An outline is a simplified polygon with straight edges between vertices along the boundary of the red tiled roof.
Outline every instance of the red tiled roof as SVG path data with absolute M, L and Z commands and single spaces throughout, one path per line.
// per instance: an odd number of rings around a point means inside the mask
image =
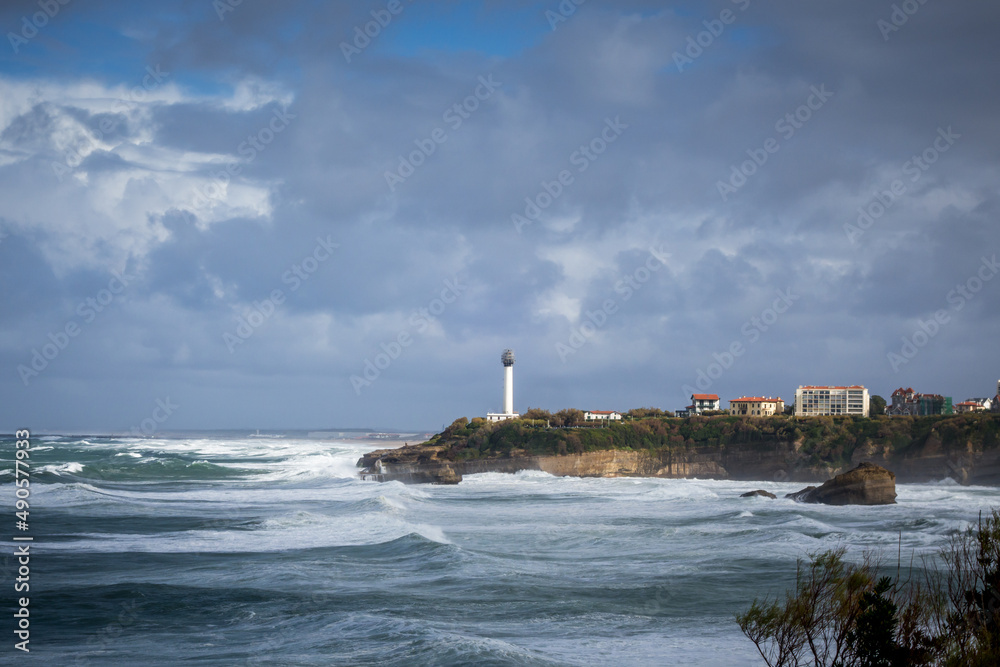
M 811 385 L 799 387 L 805 389 L 863 389 L 864 387 L 860 385 L 846 386 L 814 386 Z
M 693 400 L 708 400 L 715 401 L 720 400 L 718 395 L 714 394 L 693 394 L 692 396 Z
M 731 399 L 729 403 L 744 402 L 784 402 L 781 398 L 777 398 L 751 397 L 743 397 L 736 399 Z

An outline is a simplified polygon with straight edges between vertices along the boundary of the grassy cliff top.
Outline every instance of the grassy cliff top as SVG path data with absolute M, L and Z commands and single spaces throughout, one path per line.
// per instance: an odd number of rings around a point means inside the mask
M 490 423 L 481 418 L 459 418 L 445 430 L 413 450 L 433 451 L 437 459 L 460 460 L 528 455 L 570 454 L 611 449 L 634 450 L 655 450 L 682 448 L 770 445 L 781 442 L 799 444 L 799 451 L 819 461 L 831 463 L 850 460 L 855 449 L 862 446 L 884 448 L 890 456 L 903 456 L 927 447 L 988 449 L 995 448 L 1000 442 L 1000 414 L 966 414 L 962 415 L 921 417 L 821 417 L 799 418 L 791 416 L 758 417 L 700 416 L 681 418 L 654 416 L 611 423 L 606 426 L 547 427 L 545 421 L 521 419 Z

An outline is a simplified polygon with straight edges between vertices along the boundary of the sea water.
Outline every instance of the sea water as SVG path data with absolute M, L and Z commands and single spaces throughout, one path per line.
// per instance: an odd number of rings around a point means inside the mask
M 254 438 L 231 435 L 204 437 L 132 438 L 48 436 L 31 440 L 29 530 L 15 531 L 13 440 L 3 440 L 0 506 L 8 505 L 7 534 L 31 535 L 30 593 L 13 593 L 18 566 L 9 537 L 0 562 L 0 583 L 6 610 L 14 612 L 17 597 L 30 596 L 30 647 L 34 665 L 232 665 L 760 665 L 754 646 L 742 636 L 733 616 L 758 596 L 780 594 L 794 582 L 796 562 L 815 552 L 844 545 L 855 559 L 868 549 L 906 567 L 941 548 L 951 534 L 975 522 L 980 511 L 1000 504 L 997 489 L 958 486 L 948 480 L 933 485 L 898 485 L 898 505 L 876 507 L 803 505 L 779 497 L 803 484 L 698 480 L 560 478 L 538 472 L 470 475 L 455 487 L 359 481 L 355 462 L 371 445 L 299 438 Z M 0 663 L 15 657 L 14 620 L 9 612 L 1 626 Z M 738 496 L 757 487 L 777 493 L 779 500 Z

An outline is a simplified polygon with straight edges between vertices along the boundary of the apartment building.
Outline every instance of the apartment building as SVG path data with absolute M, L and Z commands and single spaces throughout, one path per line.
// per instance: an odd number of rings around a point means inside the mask
M 869 416 L 869 392 L 864 386 L 854 386 L 801 386 L 796 390 L 795 411 L 796 416 L 850 415 Z

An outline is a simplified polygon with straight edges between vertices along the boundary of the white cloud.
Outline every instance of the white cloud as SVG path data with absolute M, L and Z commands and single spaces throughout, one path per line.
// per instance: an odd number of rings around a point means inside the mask
M 247 161 L 241 156 L 178 148 L 157 143 L 158 131 L 153 111 L 155 106 L 209 102 L 232 113 L 246 112 L 275 101 L 288 105 L 293 97 L 280 86 L 256 79 L 242 80 L 228 96 L 207 97 L 187 94 L 171 82 L 149 87 L 107 86 L 91 81 L 68 83 L 50 81 L 24 82 L 0 78 L 0 137 L 0 168 L 6 172 L 0 183 L 0 213 L 14 229 L 42 233 L 42 250 L 58 275 L 80 267 L 121 268 L 130 258 L 139 260 L 170 235 L 160 222 L 171 209 L 194 213 L 202 230 L 213 223 L 238 217 L 267 218 L 273 213 L 270 198 L 277 181 L 252 181 L 238 177 L 221 180 L 213 166 Z M 79 109 L 92 113 L 122 114 L 127 119 L 110 130 L 80 120 Z M 104 160 L 95 165 L 85 160 L 100 154 L 121 158 L 119 162 Z M 32 177 L 40 172 L 51 179 Z

